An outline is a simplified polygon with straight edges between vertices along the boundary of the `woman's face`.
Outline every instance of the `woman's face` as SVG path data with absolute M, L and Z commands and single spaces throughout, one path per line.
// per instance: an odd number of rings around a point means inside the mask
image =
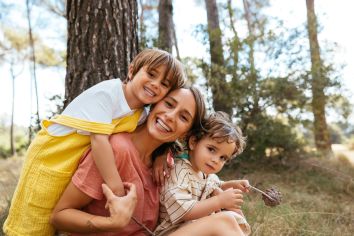
M 196 102 L 192 92 L 188 89 L 181 88 L 172 91 L 161 101 L 157 103 L 150 113 L 147 122 L 147 129 L 151 136 L 162 142 L 169 142 L 174 141 L 178 138 L 182 137 L 191 127 L 193 123 L 196 111 Z

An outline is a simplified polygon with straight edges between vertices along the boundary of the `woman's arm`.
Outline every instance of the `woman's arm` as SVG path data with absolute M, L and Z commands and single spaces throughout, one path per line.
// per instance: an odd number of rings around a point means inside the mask
M 110 212 L 110 217 L 97 216 L 78 210 L 91 202 L 92 198 L 79 190 L 75 185 L 70 182 L 56 206 L 53 211 L 51 222 L 55 228 L 68 232 L 86 233 L 103 232 L 118 231 L 128 224 L 134 211 L 137 199 L 135 185 L 127 183 L 123 184 L 127 188 L 128 192 L 126 196 L 122 197 L 115 196 L 109 188 L 104 183 L 102 186 L 104 195 L 106 196 L 107 200 L 106 208 L 108 208 Z

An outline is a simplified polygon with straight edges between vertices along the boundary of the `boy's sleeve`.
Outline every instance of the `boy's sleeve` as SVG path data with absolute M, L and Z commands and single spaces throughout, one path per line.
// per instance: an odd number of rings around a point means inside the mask
M 92 122 L 105 123 L 109 124 L 112 122 L 113 114 L 113 110 L 114 106 L 112 97 L 110 92 L 113 92 L 109 90 L 105 90 L 100 86 L 96 86 L 98 87 L 93 87 L 87 90 L 74 99 L 63 112 L 62 115 L 69 116 L 75 118 Z
M 192 209 L 195 204 L 196 204 L 197 200 L 193 199 L 188 178 L 189 172 L 177 165 L 173 168 L 175 169 L 171 170 L 171 174 L 170 178 L 166 180 L 163 188 L 160 195 L 160 203 L 165 206 L 167 212 L 173 224 L 178 223 L 184 215 Z

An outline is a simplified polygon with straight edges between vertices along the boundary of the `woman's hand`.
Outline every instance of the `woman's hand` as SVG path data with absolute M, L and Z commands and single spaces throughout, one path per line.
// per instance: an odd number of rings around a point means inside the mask
M 103 193 L 106 197 L 107 201 L 105 206 L 110 212 L 110 216 L 108 219 L 110 222 L 112 231 L 116 231 L 125 227 L 129 223 L 136 206 L 137 201 L 137 197 L 136 188 L 134 184 L 128 183 L 123 183 L 127 193 L 125 196 L 121 197 L 116 196 L 106 184 L 102 184 Z
M 164 154 L 159 156 L 154 160 L 153 167 L 153 173 L 152 178 L 153 176 L 153 180 L 158 186 L 162 186 L 164 183 L 165 177 L 168 178 L 169 178 L 170 174 L 170 169 L 173 167 L 174 163 L 172 154 L 169 152 L 166 154 Z

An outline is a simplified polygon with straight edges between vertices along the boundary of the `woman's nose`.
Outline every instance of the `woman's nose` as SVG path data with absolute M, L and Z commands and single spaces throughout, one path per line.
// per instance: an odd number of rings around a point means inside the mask
M 173 121 L 176 115 L 175 111 L 173 110 L 169 111 L 165 113 L 166 120 L 171 121 L 169 122 Z

